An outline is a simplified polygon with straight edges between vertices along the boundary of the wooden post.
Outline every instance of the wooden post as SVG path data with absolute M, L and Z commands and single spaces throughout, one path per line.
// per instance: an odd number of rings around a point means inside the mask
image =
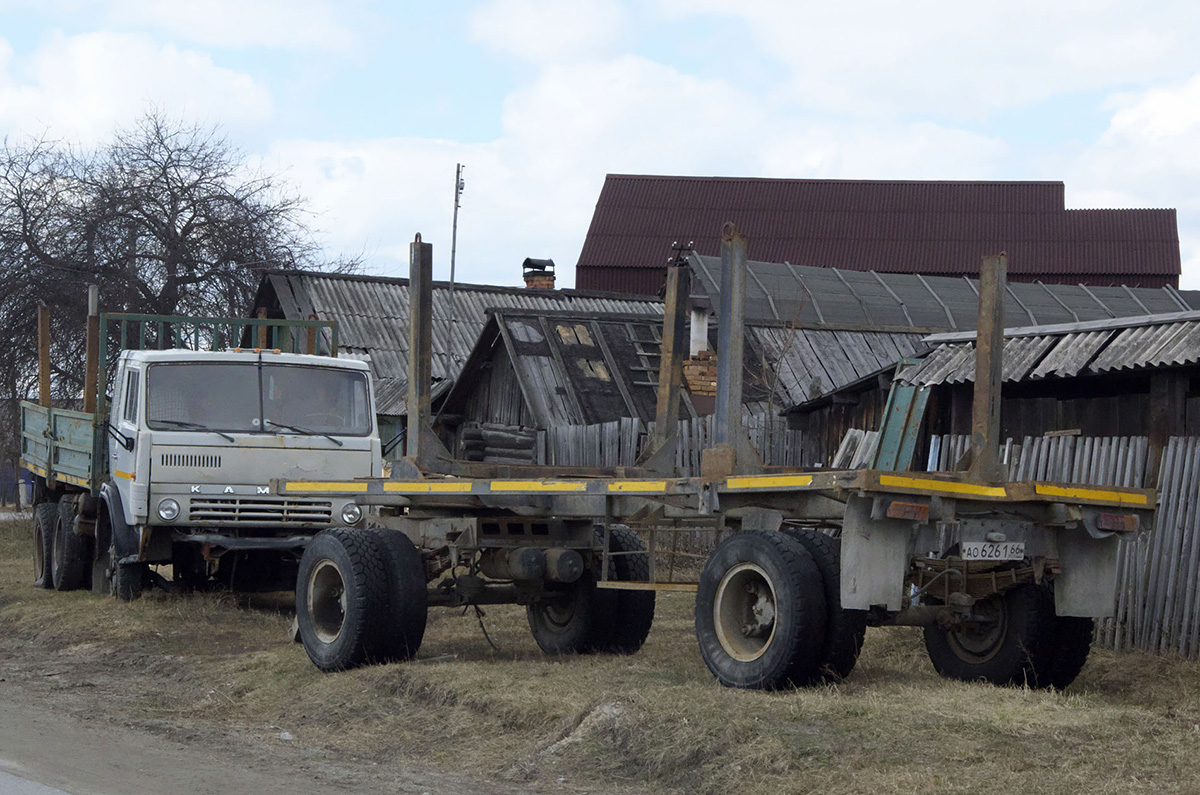
M 39 302 L 38 311 L 38 356 L 39 378 L 39 402 L 42 407 L 51 407 L 50 344 L 50 316 L 49 309 L 44 302 Z
M 86 333 L 85 385 L 83 397 L 83 411 L 87 413 L 95 413 L 97 409 L 100 323 L 98 303 L 99 303 L 99 290 L 98 285 L 90 285 L 88 292 L 88 311 Z
M 1007 254 L 1003 253 L 984 258 L 980 274 L 979 314 L 976 339 L 976 358 L 972 420 L 972 456 L 968 476 L 972 481 L 997 482 L 1004 480 L 1004 472 L 999 459 L 1000 418 L 1004 336 L 1004 296 L 1007 266 Z

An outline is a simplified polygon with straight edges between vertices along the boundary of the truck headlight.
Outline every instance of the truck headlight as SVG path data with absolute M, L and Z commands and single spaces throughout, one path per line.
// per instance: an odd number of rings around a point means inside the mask
M 158 505 L 157 512 L 160 518 L 165 521 L 173 521 L 179 516 L 180 510 L 179 502 L 173 499 L 168 498 L 161 501 Z
M 344 524 L 349 525 L 353 525 L 359 522 L 362 517 L 362 512 L 359 506 L 354 503 L 350 503 L 341 508 L 341 518 Z

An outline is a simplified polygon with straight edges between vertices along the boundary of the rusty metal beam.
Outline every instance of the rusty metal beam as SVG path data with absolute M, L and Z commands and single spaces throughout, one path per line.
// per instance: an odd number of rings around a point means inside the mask
M 981 270 L 974 387 L 974 398 L 972 410 L 972 453 L 968 478 L 978 482 L 1000 482 L 1006 478 L 999 457 L 1001 397 L 1004 336 L 1004 296 L 1007 268 L 1007 255 L 1003 251 L 1000 255 L 984 257 Z
M 725 222 L 722 231 L 721 255 L 722 269 L 718 334 L 717 391 L 714 418 L 714 440 L 716 444 L 731 444 L 741 436 L 744 352 L 746 264 L 748 243 L 732 222 Z
M 453 468 L 452 457 L 433 432 L 430 421 L 431 360 L 432 338 L 432 244 L 423 243 L 419 232 L 410 246 L 409 306 L 410 310 L 408 383 L 407 388 L 407 424 L 405 461 L 417 471 L 440 472 Z M 403 477 L 405 468 L 394 468 L 394 475 Z

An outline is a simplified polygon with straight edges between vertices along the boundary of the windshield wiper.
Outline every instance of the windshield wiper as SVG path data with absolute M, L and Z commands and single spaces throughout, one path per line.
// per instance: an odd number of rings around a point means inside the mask
M 343 442 L 330 434 L 306 428 L 301 426 L 285 424 L 269 419 L 264 419 L 264 423 L 296 432 L 305 435 L 319 435 L 332 441 L 339 446 L 344 446 Z
M 215 433 L 231 442 L 237 441 L 234 437 L 222 431 L 217 430 L 196 422 L 165 419 L 155 419 L 150 422 L 171 425 L 186 429 L 203 431 Z

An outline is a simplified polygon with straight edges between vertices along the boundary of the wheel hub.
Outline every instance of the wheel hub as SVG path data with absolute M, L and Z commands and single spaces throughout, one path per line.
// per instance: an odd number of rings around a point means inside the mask
M 971 618 L 964 622 L 960 630 L 948 633 L 951 647 L 960 658 L 975 663 L 987 661 L 1002 647 L 1007 627 L 1007 615 L 1002 597 L 994 595 L 976 603 Z
M 758 564 L 742 563 L 728 570 L 717 589 L 714 604 L 714 623 L 718 640 L 726 653 L 739 662 L 750 662 L 762 656 L 772 642 L 776 624 L 776 593 L 769 576 Z
M 335 641 L 341 633 L 345 621 L 346 609 L 346 591 L 344 579 L 338 565 L 331 560 L 326 559 L 319 562 L 313 569 L 309 579 L 308 598 L 308 607 L 315 633 L 320 641 L 327 644 Z

